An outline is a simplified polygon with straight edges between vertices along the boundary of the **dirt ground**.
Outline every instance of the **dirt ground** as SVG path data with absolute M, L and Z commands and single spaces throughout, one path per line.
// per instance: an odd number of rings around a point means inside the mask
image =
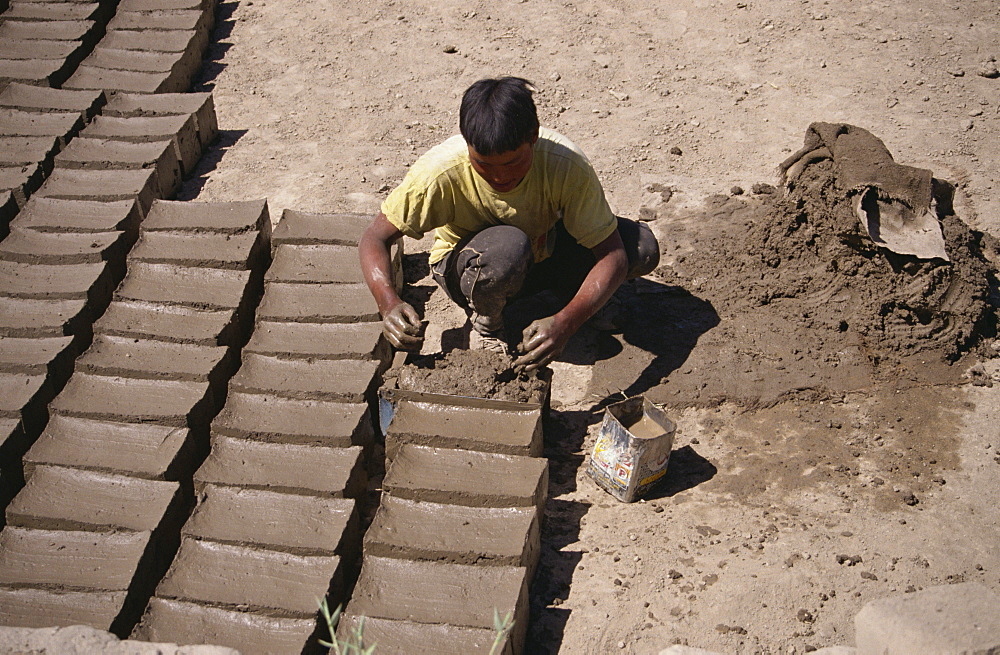
M 997 306 L 996 278 L 986 287 L 974 278 L 997 261 L 987 235 L 1000 236 L 1000 80 L 995 77 L 1000 10 L 992 0 L 888 2 L 621 0 L 486 2 L 426 1 L 226 0 L 198 90 L 213 90 L 222 137 L 181 197 L 207 201 L 267 198 L 275 223 L 283 210 L 373 212 L 419 154 L 456 131 L 459 95 L 480 77 L 515 74 L 535 82 L 541 122 L 569 136 L 588 154 L 618 215 L 647 219 L 661 242 L 662 265 L 652 276 L 621 291 L 630 319 L 618 335 L 583 329 L 553 368 L 552 415 L 546 434 L 551 479 L 541 562 L 533 589 L 528 653 L 654 653 L 675 642 L 727 653 L 800 653 L 828 645 L 853 645 L 853 617 L 868 600 L 949 582 L 978 581 L 1000 591 L 1000 423 L 998 343 L 993 335 L 950 337 L 923 348 L 912 324 L 875 323 L 845 297 L 863 295 L 864 274 L 843 285 L 809 272 L 859 256 L 833 237 L 834 224 L 816 223 L 818 242 L 782 240 L 785 264 L 761 269 L 746 264 L 789 215 L 761 183 L 776 184 L 775 166 L 802 145 L 805 129 L 814 121 L 852 123 L 880 137 L 899 163 L 925 168 L 956 187 L 948 241 L 982 265 L 956 269 L 962 290 Z M 584 463 L 607 402 L 641 393 L 663 406 L 679 427 L 666 484 L 645 502 L 621 505 L 586 478 Z M 426 276 L 429 238 L 405 243 L 408 293 L 430 322 L 426 352 L 461 344 L 463 317 Z M 795 245 L 809 245 L 812 260 L 798 256 Z

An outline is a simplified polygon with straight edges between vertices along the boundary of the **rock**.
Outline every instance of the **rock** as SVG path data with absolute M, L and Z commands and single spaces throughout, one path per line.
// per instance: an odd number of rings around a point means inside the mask
M 683 152 L 680 147 L 674 146 L 669 149 L 670 154 L 674 155 L 679 156 L 683 154 Z
M 743 195 L 745 191 L 741 186 L 734 185 L 730 190 L 731 195 L 738 196 Z
M 977 75 L 990 79 L 995 79 L 1000 77 L 1000 73 L 995 62 L 993 61 L 986 61 L 981 65 L 977 71 Z

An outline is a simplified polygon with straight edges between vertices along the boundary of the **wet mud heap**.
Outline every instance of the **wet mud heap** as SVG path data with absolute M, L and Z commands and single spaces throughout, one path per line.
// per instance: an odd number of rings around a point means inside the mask
M 511 359 L 503 354 L 476 350 L 454 350 L 448 353 L 421 357 L 398 369 L 395 384 L 397 388 L 413 391 L 518 402 L 540 401 L 548 385 L 539 374 L 513 370 Z

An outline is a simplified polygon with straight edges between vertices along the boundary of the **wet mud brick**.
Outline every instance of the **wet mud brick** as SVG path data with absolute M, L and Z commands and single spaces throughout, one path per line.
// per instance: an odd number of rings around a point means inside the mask
M 168 138 L 175 144 L 184 174 L 189 175 L 194 169 L 203 152 L 198 136 L 197 127 L 193 114 L 182 115 L 118 117 L 100 115 L 95 117 L 81 134 L 88 138 L 111 139 L 136 142 L 158 141 Z
M 236 310 L 247 307 L 253 299 L 249 289 L 250 271 L 239 271 L 138 262 L 132 262 L 124 280 L 115 293 L 115 299 L 183 305 L 207 309 L 229 309 Z
M 344 600 L 341 558 L 335 555 L 305 555 L 205 541 L 185 537 L 169 571 L 157 587 L 155 597 L 208 604 L 259 612 L 278 611 L 294 617 L 306 618 L 318 615 L 317 599 L 330 596 L 333 607 Z
M 255 230 L 270 242 L 271 226 L 266 199 L 257 200 L 226 202 L 203 202 L 158 200 L 154 204 L 142 225 L 144 231 L 148 232 L 161 231 L 199 234 L 204 233 L 214 233 L 236 235 Z
M 536 507 L 541 518 L 548 491 L 548 465 L 546 459 L 412 445 L 404 445 L 399 449 L 383 481 L 383 489 L 394 497 L 442 503 L 458 504 L 476 507 Z
M 379 373 L 384 372 L 391 362 L 393 351 L 383 335 L 381 322 L 324 324 L 264 321 L 259 321 L 244 352 L 295 358 L 301 357 L 308 358 L 373 360 L 379 363 Z
M 146 423 L 126 423 L 91 419 L 54 414 L 50 418 L 42 433 L 24 456 L 25 477 L 30 478 L 36 468 L 43 465 L 54 465 L 101 471 L 157 480 L 177 480 L 191 475 L 194 469 L 193 442 L 186 427 L 168 426 Z
M 45 589 L 29 588 L 22 588 L 10 589 L 0 588 L 0 625 L 39 628 L 55 626 L 83 625 L 111 627 L 126 601 L 127 593 L 122 591 L 114 592 L 50 591 Z
M 193 77 L 200 67 L 202 54 L 191 48 L 182 52 L 169 52 L 130 50 L 108 47 L 98 44 L 65 85 L 64 88 L 102 88 L 135 93 L 179 93 L 189 89 Z M 106 86 L 92 83 L 105 75 L 112 75 L 107 79 L 115 80 L 114 73 L 141 73 L 134 77 L 125 76 L 116 79 L 123 82 L 131 81 L 133 86 Z M 159 91 L 147 91 L 154 83 Z
M 120 279 L 124 274 L 125 256 L 133 242 L 128 233 L 117 231 L 98 233 L 44 232 L 27 228 L 14 227 L 6 239 L 0 242 L 0 260 L 33 264 L 81 264 L 107 262 L 111 265 L 116 277 Z
M 157 94 L 152 95 L 144 94 L 117 93 L 104 108 L 102 114 L 111 117 L 147 116 L 169 116 L 194 115 L 198 136 L 203 149 L 207 148 L 216 140 L 218 132 L 217 118 L 212 94 L 208 92 L 195 93 Z
M 211 447 L 209 456 L 194 475 L 195 488 L 200 492 L 208 484 L 238 486 L 243 488 L 341 498 L 357 498 L 366 492 L 367 478 L 362 457 L 362 447 L 354 446 L 345 448 L 265 442 L 226 436 L 213 433 L 211 437 Z
M 162 425 L 179 427 L 186 426 L 197 427 L 203 425 L 211 414 L 213 401 L 208 381 L 155 380 L 95 375 L 78 371 L 73 375 L 63 390 L 51 403 L 52 410 L 68 415 L 101 420 L 112 420 L 128 422 L 154 422 Z
M 354 616 L 490 629 L 494 628 L 494 610 L 504 617 L 510 611 L 515 621 L 511 639 L 514 652 L 520 652 L 528 620 L 528 588 L 525 568 L 509 566 L 483 566 L 377 557 L 365 555 L 360 576 L 345 613 Z M 425 652 L 420 645 L 413 644 L 411 652 Z
M 37 197 L 32 198 L 11 223 L 12 227 L 28 228 L 42 232 L 68 232 L 91 233 L 118 231 L 127 232 L 133 242 L 137 238 L 139 224 L 143 217 L 135 200 L 124 200 L 111 202 Z
M 153 597 L 141 622 L 132 634 L 132 638 L 153 641 L 167 641 L 173 643 L 208 643 L 236 648 L 245 655 L 272 655 L 276 653 L 298 653 L 303 651 L 316 629 L 316 620 L 312 618 L 306 619 L 282 618 Z
M 333 322 L 347 323 L 364 322 L 373 322 L 380 319 L 377 306 L 365 284 L 306 284 L 267 282 L 265 286 L 265 292 L 257 313 L 258 319 L 273 321 L 295 321 L 320 323 Z
M 0 108 L 0 136 L 51 136 L 59 140 L 60 147 L 63 147 L 84 128 L 84 122 L 79 112 L 48 112 L 26 111 L 16 109 Z
M 149 480 L 106 473 L 53 466 L 38 466 L 24 488 L 11 502 L 6 511 L 8 525 L 35 529 L 104 531 L 113 530 L 145 531 L 169 533 L 179 529 L 184 510 L 180 488 L 177 482 Z
M 379 363 L 374 361 L 309 359 L 287 359 L 244 352 L 242 366 L 230 382 L 230 389 L 234 391 L 257 391 L 274 393 L 281 396 L 295 398 L 310 398 L 349 403 L 364 403 L 373 398 L 380 383 L 378 373 Z
M 156 171 L 154 186 L 158 198 L 173 198 L 182 181 L 181 167 L 175 147 L 170 140 L 136 143 L 113 140 L 80 137 L 72 140 L 62 152 L 54 158 L 54 166 L 58 168 L 74 168 L 96 170 L 148 169 Z
M 540 544 L 539 522 L 536 507 L 507 507 L 503 508 L 477 507 L 412 500 L 384 494 L 373 522 L 364 537 L 364 555 L 481 565 L 504 565 L 525 567 L 530 581 L 538 560 Z
M 12 82 L 0 92 L 0 107 L 37 112 L 77 112 L 85 122 L 94 116 L 108 100 L 102 91 L 93 90 L 79 91 L 50 88 Z
M 70 347 L 72 343 L 72 337 L 51 337 L 29 338 L 0 336 L 0 371 L 11 373 L 20 373 L 48 375 L 57 374 L 65 368 L 73 357 Z
M 20 458 L 28 444 L 39 432 L 44 425 L 47 417 L 46 406 L 53 392 L 52 385 L 47 382 L 46 375 L 0 372 L 0 418 L 19 421 L 23 430 L 15 435 L 21 438 L 16 439 L 8 432 L 4 444 L 4 454 L 12 458 L 3 462 L 4 470 L 12 470 L 18 475 Z
M 310 444 L 340 447 L 356 445 L 366 446 L 372 443 L 374 432 L 368 404 L 334 402 L 322 400 L 284 398 L 273 394 L 233 392 L 229 393 L 225 406 L 212 423 L 212 430 L 223 435 L 287 443 Z
M 105 201 L 136 200 L 142 210 L 146 212 L 159 192 L 155 169 L 96 170 L 56 168 L 37 191 L 37 195 L 55 198 Z
M 62 59 L 0 59 L 0 85 L 10 81 L 14 81 L 45 86 L 57 85 L 69 75 L 70 69 Z
M 242 325 L 236 312 L 232 310 L 215 310 L 177 305 L 166 305 L 155 302 L 118 300 L 111 303 L 104 315 L 94 324 L 94 332 L 134 338 L 154 338 L 159 340 L 204 345 L 219 345 L 234 346 L 241 342 L 246 326 Z
M 51 64 L 60 66 L 62 79 L 66 78 L 85 56 L 85 51 L 80 42 L 45 39 L 15 39 L 11 38 L 0 43 L 0 58 L 8 64 L 16 64 L 34 60 L 48 60 Z M 24 82 L 11 82 L 17 84 L 25 85 Z M 25 84 L 32 87 L 36 84 Z
M 166 61 L 161 65 L 168 68 L 163 71 L 128 70 L 109 69 L 88 64 L 88 57 L 76 70 L 64 84 L 64 88 L 77 89 L 104 89 L 110 92 L 119 91 L 149 93 L 170 93 L 183 91 L 190 87 L 191 75 L 183 69 L 190 67 L 182 62 Z M 171 58 L 170 54 L 160 55 L 161 59 Z
M 159 232 L 146 230 L 145 225 L 141 237 L 129 255 L 129 260 L 153 263 L 164 263 L 182 266 L 238 270 L 258 269 L 263 273 L 269 253 L 266 240 L 261 238 L 261 232 L 248 232 L 243 234 L 176 232 Z
M 392 459 L 401 445 L 406 443 L 533 457 L 542 456 L 542 413 L 540 408 L 517 409 L 515 403 L 500 403 L 484 400 L 470 400 L 466 403 L 445 404 L 433 402 L 422 402 L 406 399 L 398 401 L 393 418 L 385 432 L 386 457 Z
M 442 624 L 434 624 L 368 617 L 363 617 L 364 645 L 377 644 L 377 652 L 381 655 L 409 655 L 417 650 L 438 655 L 509 655 L 513 652 L 509 637 L 502 642 L 496 651 L 492 649 L 496 635 L 494 629 L 474 628 Z M 361 625 L 362 618 L 354 615 L 343 615 L 337 629 L 340 639 L 349 639 Z
M 105 262 L 57 265 L 49 264 L 30 264 L 0 260 L 0 295 L 10 298 L 20 298 L 44 300 L 85 300 L 90 308 L 105 308 L 114 282 L 114 272 Z
M 107 9 L 97 2 L 32 2 L 17 2 L 6 10 L 3 15 L 5 19 L 32 20 L 102 20 L 108 18 Z
M 305 554 L 327 555 L 334 554 L 347 559 L 356 558 L 360 544 L 359 521 L 354 500 L 221 486 L 206 484 L 201 487 L 198 505 L 182 529 L 184 535 L 221 543 L 252 545 Z
M 6 166 L 0 166 L 0 190 L 10 191 L 13 195 L 19 206 L 23 206 L 28 198 L 40 187 L 45 177 L 44 169 L 40 163 L 31 163 Z
M 168 380 L 207 381 L 212 389 L 224 393 L 223 387 L 232 374 L 235 364 L 227 347 L 176 343 L 98 334 L 89 349 L 76 360 L 76 371 L 105 376 Z
M 330 246 L 326 245 L 310 246 L 281 244 L 275 249 L 274 260 L 267 273 L 266 279 L 270 281 L 287 282 L 361 283 L 364 279 L 359 266 L 357 248 L 353 246 Z
M 136 11 L 119 8 L 114 17 L 108 22 L 108 31 L 125 30 L 188 31 L 194 31 L 197 35 L 195 43 L 199 56 L 207 45 L 214 20 L 214 11 L 203 9 L 191 10 L 163 9 Z
M 52 300 L 4 297 L 0 294 L 0 334 L 15 336 L 29 336 L 34 337 L 68 335 L 89 335 L 92 318 L 87 306 L 87 299 Z
M 33 163 L 40 164 L 42 171 L 46 174 L 52 170 L 55 154 L 60 150 L 60 144 L 54 136 L 2 136 L 0 140 L 0 166 L 7 168 L 19 165 Z
M 0 41 L 8 39 L 19 39 L 28 40 L 41 39 L 80 42 L 85 49 L 91 49 L 103 35 L 94 20 L 8 20 L 0 25 Z

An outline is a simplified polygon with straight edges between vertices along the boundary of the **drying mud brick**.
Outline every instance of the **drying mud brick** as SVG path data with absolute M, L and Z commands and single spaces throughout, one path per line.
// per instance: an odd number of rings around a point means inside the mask
M 0 106 L 32 111 L 47 111 L 77 112 L 85 121 L 96 115 L 107 99 L 103 91 L 92 90 L 84 91 L 77 91 L 42 87 L 12 82 L 0 92 Z
M 0 586 L 31 586 L 83 590 L 124 591 L 130 588 L 150 544 L 151 532 L 112 531 L 104 532 L 32 529 L 8 526 L 0 534 Z
M 230 388 L 236 391 L 263 391 L 294 398 L 311 398 L 350 403 L 363 403 L 373 397 L 380 381 L 378 374 L 379 363 L 374 361 L 307 359 L 287 359 L 244 352 L 242 366 L 231 381 Z
M 143 211 L 147 210 L 159 191 L 155 169 L 96 170 L 56 168 L 42 185 L 36 194 L 46 197 L 103 201 L 136 200 Z
M 236 309 L 245 304 L 250 276 L 249 271 L 235 271 L 195 267 L 186 267 L 167 264 L 153 264 L 142 262 L 133 262 L 129 267 L 128 273 L 116 292 L 116 299 L 181 304 L 211 309 Z
M 38 403 L 38 395 L 46 381 L 46 375 L 33 375 L 29 374 L 0 372 L 0 416 L 11 418 L 16 418 L 23 412 L 30 412 L 29 407 Z
M 535 457 L 542 456 L 542 415 L 540 409 L 497 409 L 487 401 L 480 401 L 478 406 L 469 406 L 401 400 L 396 405 L 395 413 L 385 435 L 387 457 L 392 459 L 401 445 L 406 443 Z
M 31 264 L 16 262 L 0 261 L 0 288 L 3 294 L 9 297 L 31 298 L 47 300 L 70 299 L 87 299 L 92 305 L 102 305 L 110 294 L 111 272 L 105 263 L 67 264 L 63 265 Z
M 526 572 L 523 567 L 501 566 L 481 566 L 366 556 L 356 587 L 346 610 L 350 615 L 493 629 L 495 610 L 503 617 L 510 611 L 515 621 L 512 643 L 522 643 L 527 620 L 528 600 Z
M 379 655 L 409 655 L 417 651 L 439 655 L 509 655 L 513 653 L 509 638 L 504 640 L 497 650 L 492 650 L 496 634 L 493 629 L 474 628 L 434 623 L 425 623 L 369 617 L 363 617 L 363 633 L 365 646 L 376 644 Z M 351 615 L 343 615 L 337 629 L 340 639 L 348 639 L 362 624 L 362 617 Z
M 55 166 L 61 168 L 78 168 L 116 170 L 132 168 L 146 168 L 155 170 L 156 174 L 154 188 L 158 197 L 164 198 L 173 197 L 180 185 L 182 177 L 180 163 L 176 150 L 170 140 L 141 143 L 102 139 L 84 138 L 73 139 L 54 161 Z
M 35 195 L 25 206 L 10 225 L 14 226 L 49 232 L 71 232 L 94 233 L 113 231 L 117 230 L 129 233 L 135 239 L 142 216 L 135 200 L 125 200 L 110 202 L 39 197 Z
M 58 85 L 65 79 L 68 73 L 66 63 L 58 59 L 34 59 L 20 60 L 0 59 L 0 83 L 13 80 L 43 86 Z
M 98 375 L 80 372 L 73 375 L 63 390 L 52 402 L 51 406 L 53 410 L 69 415 L 87 418 L 118 420 L 129 422 L 153 422 L 163 425 L 179 427 L 187 425 L 199 425 L 207 421 L 211 408 L 210 384 L 206 381 L 192 381 L 141 379 Z
M 28 198 L 41 186 L 45 176 L 41 164 L 37 163 L 31 163 L 22 165 L 6 166 L 0 166 L 0 189 L 9 190 L 14 196 L 19 206 L 23 206 Z
M 971 582 L 927 588 L 918 592 L 868 602 L 855 617 L 856 647 L 859 655 L 879 654 L 898 655 L 913 653 L 967 653 L 986 654 L 1000 651 L 1000 614 L 996 611 L 1000 603 L 1000 596 L 981 583 Z
M 45 39 L 71 41 L 78 41 L 92 45 L 98 39 L 94 21 L 84 20 L 17 20 L 0 23 L 0 39 Z
M 244 655 L 272 655 L 276 653 L 299 653 L 308 644 L 316 628 L 316 619 L 280 618 L 242 611 L 237 611 L 153 597 L 140 624 L 132 634 L 132 638 L 150 641 L 161 641 L 168 640 L 180 643 L 210 643 L 236 648 Z
M 275 249 L 274 260 L 266 275 L 266 280 L 278 282 L 295 282 L 360 283 L 364 281 L 358 262 L 357 248 L 348 246 L 306 246 L 300 245 L 292 246 L 282 244 Z
M 0 627 L 0 641 L 14 652 L 37 653 L 101 653 L 105 655 L 162 655 L 166 653 L 173 655 L 240 655 L 238 651 L 224 647 L 207 645 L 178 646 L 174 643 L 154 643 L 131 640 L 120 640 L 118 636 L 89 626 L 77 625 L 73 626 L 36 629 Z
M 530 580 L 539 556 L 540 536 L 536 507 L 509 507 L 505 508 L 473 507 L 413 500 L 383 494 L 375 519 L 363 538 L 365 555 L 469 564 L 522 566 L 526 568 Z
M 312 322 L 338 322 L 349 323 L 378 321 L 380 316 L 373 297 L 364 284 L 303 284 L 268 282 L 258 310 L 258 317 L 263 320 Z
M 88 311 L 86 299 L 53 300 L 0 297 L 0 333 L 12 336 L 28 336 L 32 337 L 85 334 L 89 331 L 92 320 Z
M 197 10 L 160 10 L 132 11 L 120 9 L 108 24 L 108 30 L 194 30 L 206 39 L 212 22 L 212 12 Z
M 237 314 L 231 310 L 214 310 L 176 305 L 165 305 L 151 302 L 118 300 L 111 303 L 107 311 L 94 325 L 95 332 L 136 338 L 149 337 L 161 340 L 204 345 L 234 345 L 239 341 L 242 330 Z
M 114 117 L 101 115 L 95 117 L 83 132 L 83 136 L 90 138 L 102 138 L 138 142 L 158 141 L 168 137 L 174 142 L 185 175 L 190 174 L 200 158 L 202 149 L 198 137 L 197 126 L 193 115 L 157 116 Z
M 341 559 L 334 555 L 302 555 L 184 538 L 172 565 L 156 590 L 157 597 L 219 605 L 256 611 L 278 610 L 302 618 L 314 616 L 318 613 L 317 599 L 325 597 L 332 581 L 331 602 L 334 607 L 342 600 L 344 591 L 341 587 Z
M 0 242 L 0 259 L 7 261 L 35 264 L 73 264 L 96 263 L 104 261 L 113 262 L 124 275 L 123 262 L 132 242 L 129 234 L 119 231 L 97 233 L 45 232 L 15 226 L 7 238 Z
M 4 18 L 8 20 L 14 19 L 23 20 L 101 20 L 108 10 L 99 3 L 95 2 L 42 2 L 18 2 L 4 12 Z
M 26 478 L 30 478 L 37 466 L 52 465 L 97 470 L 159 480 L 176 480 L 191 475 L 194 467 L 192 449 L 194 444 L 186 427 L 167 426 L 148 423 L 124 423 L 65 416 L 57 413 L 51 416 L 42 433 L 23 458 Z
M 49 60 L 54 64 L 64 63 L 61 68 L 67 75 L 72 69 L 83 57 L 81 44 L 77 42 L 43 39 L 8 39 L 0 43 L 0 59 L 8 61 L 4 63 L 28 60 Z M 21 82 L 10 82 L 23 86 L 36 86 L 33 84 L 25 84 Z
M 81 68 L 92 67 L 99 69 L 153 73 L 169 73 L 172 84 L 176 85 L 179 93 L 185 91 L 190 85 L 192 75 L 197 71 L 201 63 L 200 53 L 195 52 L 171 53 L 148 51 L 127 50 L 104 47 L 99 44 L 87 58 Z
M 214 388 L 224 385 L 232 373 L 233 364 L 227 356 L 228 348 L 221 346 L 206 346 L 165 342 L 145 339 L 141 340 L 107 335 L 98 335 L 91 346 L 77 361 L 76 370 L 100 375 L 173 380 L 206 381 Z
M 152 72 L 125 70 L 113 70 L 87 65 L 85 60 L 84 64 L 78 67 L 76 71 L 64 84 L 64 88 L 77 89 L 104 89 L 110 91 L 120 91 L 146 93 L 171 93 L 185 90 L 190 85 L 190 76 L 184 74 L 181 66 L 166 71 Z
M 72 337 L 50 337 L 32 338 L 0 336 L 0 371 L 11 373 L 25 373 L 34 375 L 59 374 L 67 368 L 68 361 L 74 356 L 70 348 L 73 341 Z
M 191 232 L 198 233 L 207 232 L 229 234 L 238 234 L 253 230 L 260 232 L 269 237 L 271 229 L 266 199 L 229 202 L 203 202 L 156 200 L 142 225 L 144 232 L 165 231 Z M 113 103 L 122 97 L 117 96 Z M 191 94 L 202 96 L 206 94 Z
M 51 170 L 53 159 L 60 146 L 58 140 L 53 136 L 8 136 L 0 137 L 0 165 L 6 167 L 17 164 L 42 163 L 44 171 Z
M 287 443 L 314 444 L 339 447 L 370 444 L 373 438 L 371 415 L 367 404 L 345 403 L 320 400 L 286 398 L 271 394 L 234 392 L 229 393 L 225 406 L 212 423 L 213 430 L 225 435 L 269 440 Z
M 382 368 L 388 365 L 392 356 L 391 347 L 382 335 L 382 322 L 370 322 L 347 324 L 329 324 L 259 321 L 244 352 L 256 353 L 286 357 L 305 357 L 310 358 L 374 360 L 380 362 Z
M 362 448 L 357 446 L 342 448 L 274 443 L 229 437 L 212 433 L 210 455 L 196 472 L 194 478 L 196 489 L 200 491 L 207 484 L 225 485 L 274 491 L 344 498 L 358 498 L 366 491 L 367 477 L 362 457 Z
M 0 110 L 0 135 L 7 136 L 52 136 L 58 138 L 61 147 L 65 147 L 69 140 L 83 129 L 84 123 L 80 113 L 68 112 L 39 112 L 5 108 Z
M 356 504 L 353 499 L 322 497 L 206 484 L 201 487 L 198 506 L 181 531 L 185 535 L 222 543 L 253 545 L 302 554 L 329 555 L 335 554 L 347 560 L 356 555 L 360 538 Z
M 111 627 L 125 602 L 127 593 L 123 591 L 111 592 L 55 591 L 32 588 L 0 589 L 0 625 L 39 628 L 55 626 L 89 625 L 107 629 Z
M 303 212 L 287 209 L 283 212 L 281 220 L 275 228 L 272 240 L 275 247 L 283 244 L 302 245 L 326 244 L 333 245 L 356 246 L 364 230 L 371 221 L 371 216 L 359 214 L 322 214 Z
M 264 259 L 268 254 L 268 246 L 258 231 L 241 234 L 209 233 L 196 234 L 188 233 L 151 232 L 144 229 L 139 240 L 129 254 L 130 260 L 154 263 L 165 263 L 181 266 L 214 268 L 236 270 L 263 269 Z
M 198 134 L 203 149 L 212 144 L 217 137 L 218 127 L 213 97 L 210 92 L 197 93 L 159 94 L 152 95 L 144 94 L 117 93 L 103 109 L 103 115 L 120 117 L 133 116 L 155 116 L 194 115 Z
M 52 466 L 38 466 L 25 487 L 11 502 L 7 509 L 8 526 L 61 530 L 71 529 L 104 531 L 118 529 L 155 532 L 162 524 L 166 527 L 177 520 L 183 508 L 182 497 L 177 483 L 142 479 L 112 474 Z
M 383 482 L 383 490 L 396 497 L 442 503 L 457 504 L 479 507 L 537 507 L 541 516 L 548 491 L 548 465 L 546 459 L 404 444 L 397 452 Z

